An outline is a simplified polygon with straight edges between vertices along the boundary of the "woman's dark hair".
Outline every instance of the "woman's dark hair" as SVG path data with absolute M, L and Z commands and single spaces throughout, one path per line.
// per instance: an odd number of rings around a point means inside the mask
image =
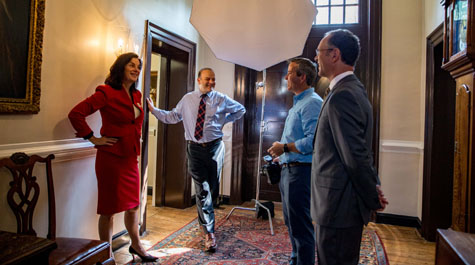
M 360 54 L 360 41 L 358 37 L 350 31 L 345 29 L 338 29 L 326 33 L 324 37 L 329 36 L 328 43 L 331 47 L 335 47 L 339 49 L 341 53 L 342 61 L 346 64 L 351 66 L 355 66 L 357 60 Z
M 122 83 L 124 76 L 124 71 L 125 67 L 133 58 L 137 58 L 140 63 L 139 68 L 140 70 L 142 66 L 142 62 L 137 54 L 130 52 L 131 53 L 126 53 L 119 55 L 113 64 L 110 69 L 110 71 L 104 83 L 118 90 L 122 89 Z M 132 92 L 135 88 L 135 83 L 133 83 L 130 89 Z

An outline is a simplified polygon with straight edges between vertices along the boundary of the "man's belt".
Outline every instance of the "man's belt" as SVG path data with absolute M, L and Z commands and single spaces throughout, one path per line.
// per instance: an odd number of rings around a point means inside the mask
M 218 138 L 212 141 L 204 143 L 200 143 L 189 140 L 187 140 L 187 143 L 190 144 L 194 145 L 198 145 L 202 147 L 206 147 L 216 143 L 217 142 L 222 140 L 221 136 L 220 138 Z
M 291 167 L 306 166 L 311 166 L 312 164 L 313 163 L 299 162 L 290 162 L 288 163 L 283 163 L 282 166 L 283 168 L 287 167 Z

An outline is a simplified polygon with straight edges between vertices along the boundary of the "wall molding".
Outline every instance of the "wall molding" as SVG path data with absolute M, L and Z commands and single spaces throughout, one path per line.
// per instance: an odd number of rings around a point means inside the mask
M 377 212 L 376 214 L 376 218 L 375 222 L 378 223 L 394 225 L 409 227 L 414 227 L 418 229 L 422 228 L 421 227 L 421 220 L 417 217 L 401 215 L 382 213 Z
M 8 144 L 0 145 L 0 158 L 9 157 L 16 152 L 23 152 L 29 155 L 33 155 L 34 154 L 42 156 L 46 156 L 50 154 L 54 154 L 55 158 L 52 162 L 61 162 L 81 159 L 95 156 L 96 150 L 93 144 L 80 138 L 76 138 L 72 139 L 58 140 L 24 143 Z
M 418 154 L 423 154 L 424 146 L 423 142 L 419 141 L 409 141 L 389 140 L 381 140 L 380 143 L 381 147 L 380 152 L 397 153 Z

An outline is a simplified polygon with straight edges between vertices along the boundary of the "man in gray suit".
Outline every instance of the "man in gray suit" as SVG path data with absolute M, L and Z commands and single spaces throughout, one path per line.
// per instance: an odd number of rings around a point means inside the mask
M 371 150 L 372 136 L 372 109 L 364 87 L 353 73 L 355 64 L 359 56 L 360 46 L 358 37 L 349 31 L 340 29 L 328 32 L 318 45 L 315 60 L 318 64 L 318 75 L 329 79 L 331 90 L 323 104 L 318 121 L 315 136 L 311 178 L 311 215 L 316 224 L 317 259 L 320 265 L 333 264 L 357 264 L 359 259 L 359 253 L 363 227 L 369 221 L 372 210 L 383 210 L 388 203 L 379 186 L 379 178 L 373 166 L 373 159 Z

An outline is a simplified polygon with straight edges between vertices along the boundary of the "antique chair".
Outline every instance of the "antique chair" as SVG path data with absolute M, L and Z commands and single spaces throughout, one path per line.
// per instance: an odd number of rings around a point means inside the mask
M 10 187 L 7 196 L 8 203 L 16 218 L 17 224 L 17 233 L 36 236 L 32 220 L 34 211 L 40 192 L 39 186 L 36 181 L 37 177 L 32 176 L 34 165 L 38 162 L 46 164 L 46 180 L 48 192 L 48 231 L 47 238 L 56 242 L 57 248 L 52 251 L 49 256 L 49 264 L 116 264 L 110 254 L 110 244 L 104 241 L 76 238 L 64 238 L 56 237 L 56 223 L 55 199 L 51 164 L 51 160 L 54 159 L 54 155 L 50 154 L 45 158 L 35 155 L 29 156 L 24 153 L 15 153 L 9 158 L 0 159 L 0 168 L 5 167 L 11 172 L 13 179 L 10 183 Z

